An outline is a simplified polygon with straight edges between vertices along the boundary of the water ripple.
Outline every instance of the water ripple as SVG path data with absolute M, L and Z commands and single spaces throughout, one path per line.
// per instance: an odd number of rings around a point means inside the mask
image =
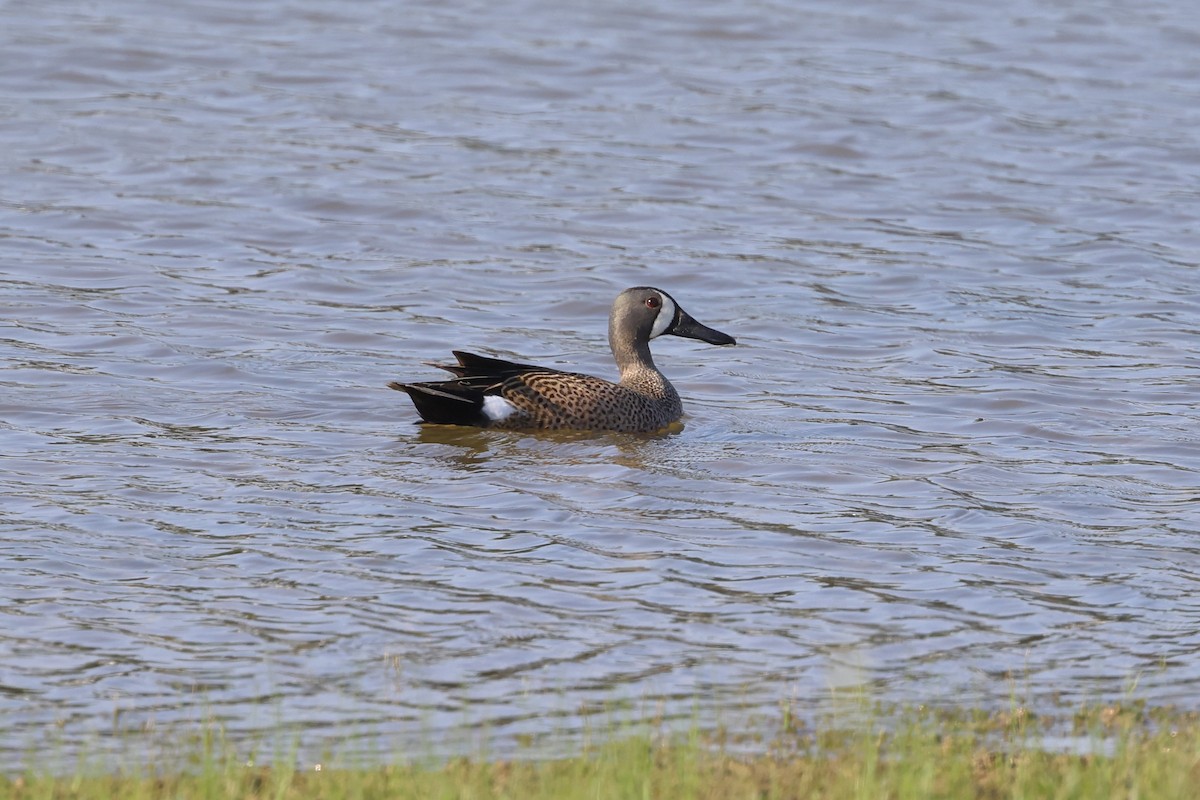
M 467 12 L 440 4 L 176 5 L 148 18 L 135 3 L 107 3 L 103 15 L 15 3 L 0 10 L 10 69 L 0 69 L 7 181 L 0 191 L 0 471 L 0 664 L 1 751 L 17 753 L 55 727 L 69 750 L 105 731 L 215 717 L 239 732 L 296 724 L 314 749 L 328 736 L 405 737 L 481 724 L 500 736 L 578 730 L 581 716 L 619 698 L 661 698 L 670 717 L 733 702 L 770 714 L 785 697 L 816 706 L 844 681 L 864 682 L 888 698 L 1005 700 L 1013 691 L 1071 700 L 1138 691 L 1153 701 L 1192 704 L 1200 678 L 1195 491 L 1200 482 L 1194 207 L 1199 148 L 1194 13 L 1178 1 L 1084 14 L 1039 5 L 827 4 L 550 6 L 526 0 Z M 607 306 L 620 287 L 661 284 L 698 317 L 738 336 L 737 349 L 658 340 L 655 355 L 685 396 L 688 426 L 674 437 L 542 435 L 423 428 L 387 380 L 435 374 L 426 364 L 456 346 L 612 376 L 604 338 Z

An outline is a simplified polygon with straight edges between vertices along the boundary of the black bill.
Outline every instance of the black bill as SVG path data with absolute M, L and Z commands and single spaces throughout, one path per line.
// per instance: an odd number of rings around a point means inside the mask
M 733 345 L 737 343 L 733 337 L 702 324 L 697 321 L 677 306 L 675 319 L 670 327 L 665 333 L 678 336 L 697 339 L 715 345 Z

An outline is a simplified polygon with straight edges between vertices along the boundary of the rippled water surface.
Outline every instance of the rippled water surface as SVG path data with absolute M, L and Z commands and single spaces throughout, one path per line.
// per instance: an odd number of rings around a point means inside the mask
M 782 702 L 815 704 L 849 681 L 891 700 L 989 702 L 1014 692 L 1075 702 L 1124 694 L 1192 706 L 1200 689 L 1200 292 L 1200 21 L 1191 2 L 795 2 L 642 3 L 15 2 L 0 5 L 0 750 L 13 754 L 50 734 L 71 745 L 112 729 L 215 716 L 242 733 L 285 723 L 316 743 L 354 731 L 395 735 L 481 724 L 500 737 L 573 728 L 581 711 L 619 698 L 656 699 L 669 716 L 733 703 L 768 713 Z M 415 426 L 412 405 L 385 382 L 436 376 L 424 363 L 458 347 L 612 376 L 604 320 L 618 290 L 643 283 L 668 289 L 697 319 L 739 337 L 736 349 L 665 337 L 654 349 L 685 400 L 687 427 L 668 438 L 521 434 Z

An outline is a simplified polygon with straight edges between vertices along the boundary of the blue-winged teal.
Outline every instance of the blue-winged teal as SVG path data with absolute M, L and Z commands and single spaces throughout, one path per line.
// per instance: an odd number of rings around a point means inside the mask
M 457 375 L 453 380 L 413 383 L 391 382 L 388 387 L 407 392 L 424 422 L 508 429 L 567 429 L 651 432 L 663 429 L 680 418 L 683 410 L 677 391 L 654 364 L 648 342 L 659 335 L 668 334 L 697 339 L 716 345 L 735 345 L 735 338 L 703 325 L 686 313 L 665 291 L 649 287 L 633 287 L 622 292 L 615 300 L 609 319 L 609 343 L 621 374 L 618 384 L 586 375 L 454 351 L 458 365 L 433 365 Z

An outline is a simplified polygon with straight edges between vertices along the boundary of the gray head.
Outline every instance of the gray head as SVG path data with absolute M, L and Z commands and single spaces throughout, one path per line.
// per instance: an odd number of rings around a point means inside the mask
M 737 343 L 733 337 L 699 323 L 680 307 L 668 293 L 652 287 L 634 287 L 625 290 L 616 298 L 610 315 L 609 332 L 610 345 L 622 370 L 636 360 L 651 364 L 648 345 L 649 340 L 665 334 L 697 339 L 715 345 L 732 345 Z

